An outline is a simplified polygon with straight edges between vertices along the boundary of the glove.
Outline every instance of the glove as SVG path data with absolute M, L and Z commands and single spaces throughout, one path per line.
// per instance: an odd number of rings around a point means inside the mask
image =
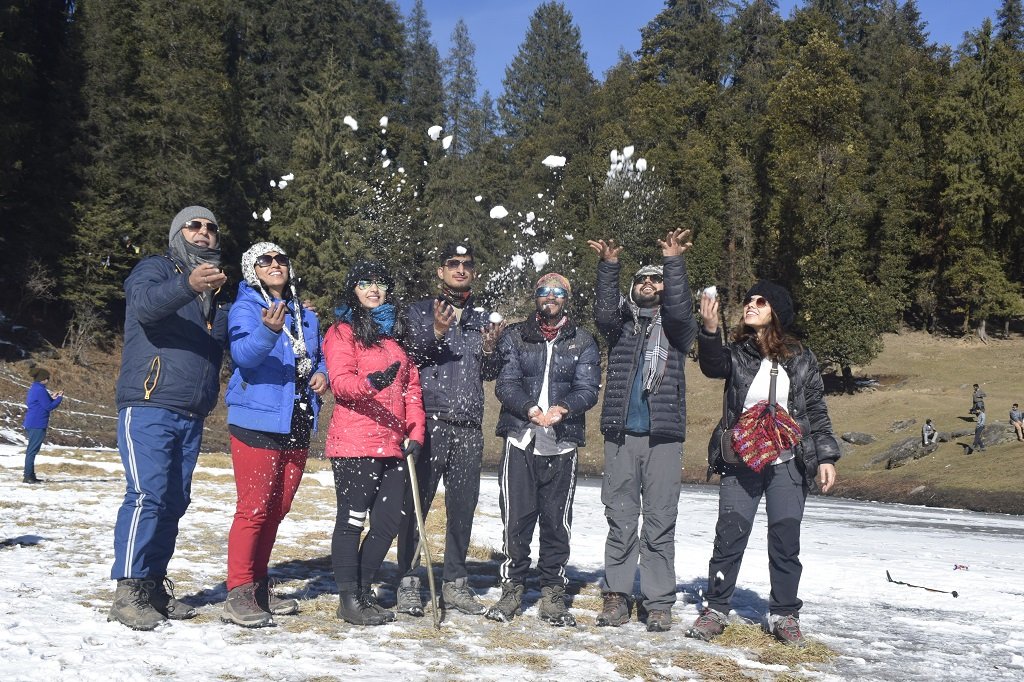
M 373 372 L 367 375 L 367 380 L 373 388 L 379 391 L 391 385 L 395 379 L 401 364 L 399 361 L 395 361 L 386 369 L 382 371 Z
M 411 455 L 414 461 L 417 460 L 422 447 L 421 443 L 414 440 L 408 440 L 406 444 L 402 448 L 403 454 L 407 457 Z

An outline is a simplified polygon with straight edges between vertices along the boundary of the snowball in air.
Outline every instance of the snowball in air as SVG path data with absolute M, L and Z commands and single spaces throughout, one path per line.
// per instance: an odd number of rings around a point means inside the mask
M 458 255 L 465 255 L 467 254 L 467 250 L 465 246 L 459 245 L 455 248 L 455 253 Z
M 535 218 L 535 213 L 531 211 L 526 214 L 526 218 L 527 222 L 532 222 Z
M 610 160 L 612 164 L 615 164 L 617 160 L 618 156 L 618 152 L 616 149 L 612 149 L 610 153 Z
M 496 312 L 492 312 L 489 316 L 489 322 L 493 324 L 499 324 L 503 321 L 503 317 L 500 313 Z
M 631 196 L 631 192 L 627 190 L 625 192 L 624 190 L 623 197 L 625 199 L 629 199 Z
M 271 187 L 275 187 L 277 186 L 277 182 L 273 179 L 272 178 L 269 182 Z
M 549 261 L 549 254 L 545 251 L 533 253 L 531 257 L 536 271 L 540 272 Z
M 385 159 L 382 163 L 382 167 L 386 168 L 391 165 L 391 160 L 389 159 Z
M 278 183 L 278 187 L 279 189 L 283 189 L 288 186 L 288 182 L 283 180 Z
M 252 214 L 253 219 L 258 219 L 259 215 L 255 210 Z
M 490 218 L 495 219 L 502 219 L 508 215 L 508 211 L 502 205 L 498 205 L 491 208 L 489 214 Z
M 294 175 L 293 173 L 289 173 L 281 177 L 281 180 L 288 182 L 294 180 Z
M 525 266 L 525 258 L 521 255 L 517 254 L 511 257 L 511 266 L 519 270 L 523 270 Z
M 265 222 L 269 222 L 271 219 L 271 210 L 269 207 L 262 213 L 262 218 Z
M 562 156 L 552 155 L 548 155 L 542 162 L 543 165 L 550 168 L 563 167 L 566 161 L 566 157 Z
M 630 145 L 623 148 L 622 154 L 625 159 L 628 159 L 632 157 L 634 152 L 634 146 Z
M 453 139 L 453 135 L 447 135 L 442 140 L 442 146 L 444 150 L 448 150 L 451 145 Z
M 635 167 L 638 172 L 644 172 L 647 168 L 647 161 L 643 158 L 639 158 L 635 163 Z
M 428 136 L 433 140 L 437 141 L 442 131 L 442 126 L 438 125 L 434 125 L 429 127 L 427 131 Z
M 477 202 L 481 202 L 482 200 L 482 195 L 476 195 L 473 199 Z
M 358 130 L 358 123 L 351 115 L 346 115 L 343 119 L 343 123 L 351 128 L 353 131 Z
M 382 128 L 387 126 L 389 120 L 387 116 L 384 116 L 380 118 L 379 124 Z

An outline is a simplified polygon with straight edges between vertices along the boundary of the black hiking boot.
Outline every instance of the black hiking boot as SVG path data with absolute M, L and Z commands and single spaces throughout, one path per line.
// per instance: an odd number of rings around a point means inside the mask
M 119 622 L 132 629 L 146 631 L 151 630 L 166 620 L 165 616 L 156 610 L 150 602 L 150 597 L 142 579 L 129 579 L 118 579 L 114 599 L 106 620 Z
M 543 586 L 541 592 L 541 598 L 538 609 L 539 618 L 555 626 L 561 626 L 576 627 L 575 617 L 570 613 L 566 605 L 565 587 L 561 585 Z
M 469 586 L 467 576 L 451 581 L 447 581 L 442 584 L 442 595 L 445 608 L 453 608 L 468 615 L 482 615 L 487 610 L 476 594 Z
M 150 602 L 157 611 L 169 619 L 174 620 L 185 620 L 193 618 L 199 613 L 196 609 L 175 598 L 173 591 L 173 583 L 167 576 L 144 580 L 144 583 L 150 595 Z
M 269 577 L 265 577 L 260 580 L 256 581 L 256 601 L 261 609 L 274 615 L 295 615 L 299 610 L 299 602 L 295 599 L 285 599 L 277 597 L 275 594 Z
M 376 594 L 371 586 L 366 586 L 361 589 L 361 598 L 376 611 L 385 617 L 386 622 L 392 622 L 396 620 L 396 612 L 386 609 L 379 604 L 377 600 Z
M 344 590 L 339 593 L 339 606 L 337 612 L 337 617 L 353 625 L 368 626 L 376 626 L 383 625 L 387 622 L 387 617 L 376 609 L 364 599 L 364 595 L 359 590 Z
M 424 614 L 424 606 L 420 591 L 420 580 L 418 576 L 409 575 L 402 578 L 396 592 L 396 611 L 421 618 Z
M 261 628 L 275 625 L 271 614 L 261 608 L 256 599 L 256 583 L 247 583 L 231 589 L 228 594 L 221 619 L 226 622 L 230 622 L 248 628 Z
M 517 614 L 521 605 L 524 588 L 524 584 L 508 581 L 502 581 L 502 596 L 496 604 L 488 609 L 485 614 L 486 618 L 500 622 L 510 622 Z
M 698 639 L 705 641 L 710 641 L 723 633 L 728 623 L 727 616 L 719 611 L 709 608 L 704 608 L 693 624 L 685 633 L 686 637 Z
M 628 595 L 622 593 L 612 592 L 606 592 L 602 594 L 603 600 L 603 607 L 596 619 L 596 626 L 602 626 L 618 627 L 630 621 L 631 600 Z

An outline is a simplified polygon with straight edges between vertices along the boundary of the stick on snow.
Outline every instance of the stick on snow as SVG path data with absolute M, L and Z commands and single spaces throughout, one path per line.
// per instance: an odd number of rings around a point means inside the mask
M 886 571 L 887 580 L 892 583 L 906 586 L 914 588 L 923 589 L 927 591 L 939 593 L 951 594 L 954 598 L 958 597 L 958 591 L 946 591 L 928 587 L 916 585 L 901 581 L 895 580 L 892 578 L 888 571 Z

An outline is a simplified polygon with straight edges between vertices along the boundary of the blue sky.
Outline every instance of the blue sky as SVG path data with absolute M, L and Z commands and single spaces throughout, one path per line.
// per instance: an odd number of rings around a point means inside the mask
M 459 17 L 465 20 L 477 49 L 476 62 L 481 88 L 489 90 L 495 99 L 500 95 L 506 66 L 510 63 L 525 35 L 531 15 L 541 0 L 423 0 L 431 24 L 432 36 L 443 58 L 448 52 L 450 35 Z M 592 72 L 601 80 L 605 71 L 616 63 L 620 48 L 634 52 L 640 45 L 639 30 L 664 7 L 664 0 L 563 0 L 581 31 Z M 918 0 L 918 6 L 933 41 L 957 46 L 965 31 L 977 29 L 985 17 L 993 18 L 1001 2 L 997 0 Z M 779 0 L 780 13 L 787 17 L 794 7 L 803 4 L 803 0 Z M 404 15 L 408 16 L 415 0 L 396 0 Z

